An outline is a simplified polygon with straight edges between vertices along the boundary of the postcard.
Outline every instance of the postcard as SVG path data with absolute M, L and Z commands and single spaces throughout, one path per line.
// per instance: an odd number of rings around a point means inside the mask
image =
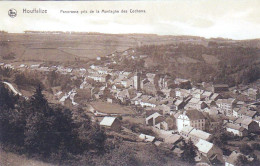
M 64 165 L 69 166 L 87 165 L 108 166 L 142 166 L 151 165 L 155 166 L 214 165 L 239 166 L 244 165 L 260 165 L 260 43 L 260 0 L 220 0 L 216 1 L 198 0 L 184 0 L 130 1 L 0 1 L 0 165 L 25 166 L 35 165 L 48 166 Z

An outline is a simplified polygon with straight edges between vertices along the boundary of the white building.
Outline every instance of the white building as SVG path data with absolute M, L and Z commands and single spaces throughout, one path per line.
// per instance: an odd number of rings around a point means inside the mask
M 243 127 L 241 127 L 241 126 L 237 124 L 227 123 L 226 126 L 226 130 L 229 132 L 233 133 L 234 135 L 243 136 L 247 135 L 247 130 Z
M 179 132 L 181 131 L 183 127 L 188 126 L 190 126 L 201 130 L 205 130 L 206 119 L 205 118 L 203 114 L 197 110 L 188 110 L 186 111 L 185 111 L 177 117 L 177 127 Z

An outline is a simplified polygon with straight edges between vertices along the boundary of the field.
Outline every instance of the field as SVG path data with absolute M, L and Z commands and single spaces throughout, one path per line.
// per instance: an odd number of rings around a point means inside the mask
M 189 42 L 188 37 L 180 38 L 172 36 L 161 36 L 150 34 L 152 35 L 136 34 L 107 34 L 85 33 L 62 33 L 58 34 L 44 33 L 30 33 L 16 34 L 0 33 L 0 54 L 0 59 L 8 62 L 27 61 L 31 61 L 44 62 L 48 61 L 55 62 L 60 62 L 87 61 L 90 59 L 94 59 L 98 56 L 105 56 L 112 53 L 116 51 L 123 51 L 129 48 L 132 48 L 137 46 L 155 44 L 167 44 L 181 42 Z M 8 57 L 10 54 L 15 57 L 10 59 L 5 59 L 1 58 L 2 57 Z M 201 42 L 199 38 L 197 42 Z
M 177 58 L 178 63 L 183 64 L 197 63 L 200 62 L 198 60 L 188 57 L 185 56 Z
M 91 102 L 90 104 L 99 112 L 111 114 L 134 114 L 134 111 L 129 108 L 116 104 L 112 104 L 104 102 L 99 101 L 97 102 Z
M 203 54 L 202 56 L 203 58 L 206 62 L 206 63 L 211 64 L 213 65 L 218 63 L 220 60 L 214 56 L 212 55 Z
M 128 121 L 132 123 L 139 124 L 144 124 L 145 123 L 145 119 L 143 118 L 134 117 L 128 116 L 124 116 L 123 119 L 123 121 Z

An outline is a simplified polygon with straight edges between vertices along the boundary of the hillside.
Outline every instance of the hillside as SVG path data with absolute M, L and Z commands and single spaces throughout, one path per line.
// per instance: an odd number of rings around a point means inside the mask
M 236 41 L 228 39 L 218 38 L 206 39 L 201 37 L 187 36 L 160 36 L 152 34 L 112 34 L 90 33 L 73 33 L 51 32 L 29 32 L 21 34 L 0 33 L 0 56 L 1 62 L 10 63 L 15 62 L 19 63 L 28 62 L 52 62 L 67 63 L 79 62 L 84 63 L 94 59 L 99 56 L 103 57 L 112 53 L 119 53 L 129 49 L 133 49 L 137 50 L 134 55 L 149 55 L 144 60 L 144 65 L 148 71 L 155 72 L 154 69 L 159 71 L 159 73 L 168 73 L 175 77 L 179 77 L 191 79 L 197 81 L 212 81 L 218 83 L 227 83 L 233 86 L 240 83 L 246 83 L 251 82 L 259 78 L 260 48 L 260 39 Z M 136 70 L 138 65 L 134 62 L 132 64 L 125 60 L 126 64 L 122 61 L 118 69 L 125 69 Z
M 39 161 L 31 159 L 29 159 L 23 155 L 18 155 L 13 153 L 7 152 L 4 151 L 0 149 L 0 165 L 5 166 L 36 166 L 34 165 L 41 166 L 54 166 L 53 164 L 49 164 Z
M 226 83 L 232 86 L 242 83 L 250 83 L 260 78 L 260 49 L 255 47 L 244 46 L 240 43 L 219 43 L 215 42 L 212 45 L 210 41 L 207 46 L 199 44 L 182 43 L 176 44 L 152 45 L 148 45 L 135 48 L 135 53 L 132 53 L 127 56 L 120 62 L 118 62 L 119 68 L 131 70 L 137 69 L 137 66 L 145 66 L 141 70 L 145 70 L 148 72 L 155 72 L 159 74 L 168 74 L 177 77 L 190 79 L 196 82 L 206 81 L 204 82 Z M 138 57 L 143 55 L 146 55 L 145 58 L 137 59 L 139 58 L 131 59 L 131 56 Z M 139 63 L 139 65 L 135 64 Z
M 3 60 L 20 61 L 58 61 L 65 62 L 69 61 L 86 60 L 92 59 L 98 56 L 104 56 L 112 53 L 116 51 L 121 51 L 125 50 L 129 48 L 143 45 L 158 44 L 167 44 L 181 42 L 197 42 L 202 44 L 206 44 L 204 38 L 196 37 L 186 37 L 164 36 L 153 35 L 133 34 L 127 34 L 123 35 L 111 34 L 87 33 L 49 33 L 31 32 L 33 33 L 14 34 L 4 33 L 0 33 L 0 55 Z

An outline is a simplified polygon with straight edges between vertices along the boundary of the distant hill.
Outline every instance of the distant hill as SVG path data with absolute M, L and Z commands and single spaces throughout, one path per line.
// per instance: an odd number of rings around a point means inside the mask
M 231 85 L 243 82 L 249 82 L 259 78 L 259 55 L 260 39 L 248 40 L 235 40 L 220 38 L 216 38 L 206 39 L 202 37 L 190 36 L 162 36 L 151 34 L 109 34 L 93 33 L 61 32 L 39 32 L 27 31 L 26 33 L 18 34 L 0 33 L 0 60 L 9 62 L 20 61 L 61 62 L 69 62 L 78 61 L 82 62 L 94 59 L 98 56 L 105 56 L 115 52 L 121 52 L 130 48 L 137 48 L 136 54 L 143 54 L 150 55 L 145 60 L 145 66 L 152 71 L 152 68 L 157 67 L 161 72 L 168 73 L 178 77 L 191 78 L 197 81 L 209 81 L 229 83 Z M 131 67 L 128 63 L 128 68 Z
M 15 55 L 15 61 L 59 61 L 64 62 L 68 61 L 85 60 L 96 58 L 98 56 L 104 56 L 113 52 L 118 51 L 122 51 L 134 47 L 143 45 L 160 44 L 169 44 L 183 42 L 194 42 L 202 44 L 208 44 L 204 40 L 204 38 L 199 37 L 177 36 L 179 37 L 171 36 L 164 36 L 141 34 L 111 34 L 89 33 L 72 33 L 50 32 L 35 32 L 27 31 L 26 33 L 18 34 L 0 33 L 0 57 L 8 57 L 10 53 Z M 3 58 L 6 60 L 11 60 L 7 58 Z
M 193 80 L 198 82 L 205 81 L 209 82 L 210 81 L 217 83 L 226 83 L 232 86 L 242 83 L 249 83 L 254 81 L 260 78 L 260 48 L 249 46 L 244 46 L 251 41 L 244 41 L 232 42 L 228 41 L 224 42 L 209 41 L 207 46 L 199 44 L 186 44 L 182 43 L 178 44 L 154 45 L 137 47 L 137 51 L 136 54 L 142 55 L 144 54 L 149 56 L 145 61 L 145 66 L 152 72 L 154 68 L 161 70 L 158 72 L 168 73 L 176 77 L 180 77 L 189 79 L 190 78 Z

